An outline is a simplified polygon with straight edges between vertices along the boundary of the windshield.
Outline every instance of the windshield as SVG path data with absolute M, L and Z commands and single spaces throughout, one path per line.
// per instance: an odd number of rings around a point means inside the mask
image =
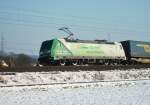
M 42 44 L 40 51 L 46 51 L 50 50 L 52 46 L 53 40 L 48 40 L 50 41 L 44 41 Z

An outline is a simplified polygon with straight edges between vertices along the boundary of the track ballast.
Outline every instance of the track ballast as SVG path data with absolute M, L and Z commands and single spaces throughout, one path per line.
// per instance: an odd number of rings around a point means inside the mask
M 42 72 L 57 71 L 100 71 L 115 70 L 122 70 L 135 69 L 150 68 L 150 65 L 119 65 L 115 66 L 109 65 L 110 66 L 102 65 L 92 65 L 88 66 L 53 66 L 37 67 L 23 67 L 7 68 L 0 68 L 0 72 Z

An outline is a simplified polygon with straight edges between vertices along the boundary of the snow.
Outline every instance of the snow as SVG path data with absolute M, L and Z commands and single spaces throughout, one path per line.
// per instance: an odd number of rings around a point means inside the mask
M 0 75 L 0 86 L 17 85 L 37 84 L 57 83 L 72 82 L 80 82 L 103 81 L 121 80 L 129 80 L 146 79 L 150 79 L 150 70 L 149 68 L 147 69 L 135 69 L 123 71 L 118 70 L 112 71 L 89 71 L 71 72 L 33 72 L 19 73 L 15 73 L 15 75 Z
M 118 70 L 112 71 L 90 71 L 68 72 L 34 72 L 18 73 L 14 73 L 10 75 L 12 73 L 6 73 L 7 75 L 1 74 L 0 77 L 0 105 L 150 105 L 150 70 L 149 68 L 147 69 L 135 69 L 123 71 Z M 32 84 L 43 84 L 43 85 L 29 86 L 18 86 L 21 85 L 29 85 Z M 5 86 L 10 86 L 13 85 L 19 85 L 17 86 L 11 87 L 7 87 Z M 52 84 L 54 83 L 59 83 L 57 84 Z M 44 85 L 45 84 L 49 84 L 48 85 Z
M 0 91 L 0 101 L 2 105 L 149 105 L 150 101 L 150 80 L 143 80 L 139 81 L 134 81 L 114 82 L 104 82 L 80 84 L 71 84 L 55 85 L 26 87 L 9 87 L 1 88 Z

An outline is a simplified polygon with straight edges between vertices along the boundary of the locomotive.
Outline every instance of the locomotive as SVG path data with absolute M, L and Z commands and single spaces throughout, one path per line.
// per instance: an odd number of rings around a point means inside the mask
M 71 39 L 67 37 L 68 38 L 57 38 L 50 40 L 44 41 L 41 46 L 38 60 L 39 64 L 46 65 L 77 65 L 92 64 L 111 65 L 116 65 L 121 64 L 125 65 L 136 64 L 150 63 L 150 42 L 136 41 L 129 40 L 118 42 L 109 42 L 105 40 L 87 40 Z M 70 36 L 73 35 L 70 31 L 64 31 L 70 33 Z
M 72 65 L 83 64 L 87 64 L 91 63 L 96 64 L 106 64 L 104 65 L 113 64 L 117 64 L 123 63 L 124 60 L 126 60 L 126 58 L 124 50 L 122 44 L 117 42 L 109 42 L 101 40 L 93 40 L 95 41 L 89 40 L 73 40 L 67 39 L 61 38 L 63 39 L 59 39 L 55 38 L 57 39 L 48 40 L 43 42 L 41 46 L 39 58 L 39 63 L 43 65 L 47 65 L 51 64 L 53 65 L 57 64 L 62 65 L 67 65 L 71 64 Z

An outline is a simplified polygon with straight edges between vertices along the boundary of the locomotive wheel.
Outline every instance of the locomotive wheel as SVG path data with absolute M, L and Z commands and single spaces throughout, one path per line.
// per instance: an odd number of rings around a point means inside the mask
M 67 63 L 63 60 L 61 60 L 59 64 L 62 66 L 65 66 L 66 64 Z
M 78 65 L 78 61 L 73 61 L 72 64 L 74 66 Z
M 107 66 L 108 64 L 109 66 L 109 62 L 108 62 L 103 63 Z
M 114 62 L 113 65 L 115 65 L 115 66 L 119 64 L 116 62 Z

